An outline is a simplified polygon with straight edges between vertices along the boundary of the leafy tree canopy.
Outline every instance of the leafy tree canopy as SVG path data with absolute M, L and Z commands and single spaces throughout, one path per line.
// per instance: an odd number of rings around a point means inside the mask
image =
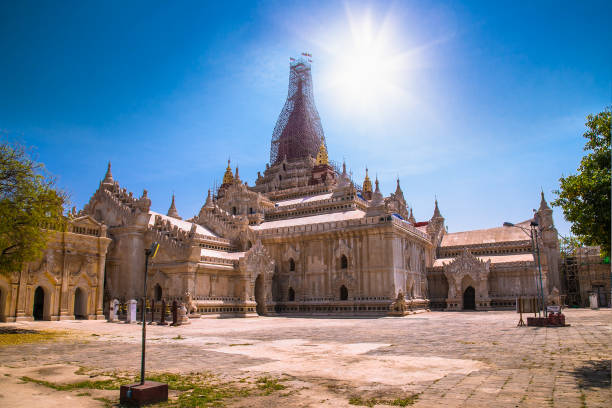
M 6 275 L 10 273 L 19 271 L 24 263 L 37 260 L 45 249 L 49 235 L 48 229 L 61 229 L 64 224 L 63 212 L 66 201 L 66 195 L 56 189 L 54 180 L 45 173 L 43 165 L 31 159 L 24 147 L 0 141 L 0 274 Z
M 584 149 L 588 153 L 582 159 L 576 174 L 560 178 L 560 189 L 555 192 L 559 197 L 551 204 L 562 207 L 565 218 L 572 223 L 571 230 L 582 245 L 600 245 L 603 256 L 610 255 L 611 213 L 611 152 L 610 148 L 611 136 L 611 115 L 610 106 L 602 112 L 595 115 L 588 115 L 586 125 L 587 129 L 583 136 L 587 139 Z

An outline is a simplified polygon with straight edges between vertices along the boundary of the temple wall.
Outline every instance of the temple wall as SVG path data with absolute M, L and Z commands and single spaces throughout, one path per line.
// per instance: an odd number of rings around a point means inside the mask
M 40 260 L 26 264 L 22 269 L 7 276 L 0 275 L 0 321 L 45 320 L 58 320 L 79 318 L 86 319 L 103 319 L 102 308 L 104 277 L 104 262 L 110 239 L 105 237 L 67 232 L 54 232 Z M 101 236 L 99 226 L 94 225 L 89 230 Z

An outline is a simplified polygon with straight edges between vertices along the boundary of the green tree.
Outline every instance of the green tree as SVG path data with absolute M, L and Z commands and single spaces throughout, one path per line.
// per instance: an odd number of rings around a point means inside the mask
M 49 229 L 61 229 L 64 224 L 63 212 L 66 201 L 66 195 L 55 187 L 55 182 L 44 170 L 44 166 L 31 159 L 24 147 L 6 142 L 0 142 L 0 273 L 6 275 L 15 271 L 19 271 L 24 262 L 33 261 L 40 258 L 50 236 Z
M 560 178 L 560 189 L 554 192 L 559 197 L 551 204 L 562 207 L 565 218 L 572 223 L 571 230 L 582 245 L 600 245 L 604 256 L 610 254 L 611 214 L 611 152 L 610 148 L 611 136 L 611 115 L 610 106 L 602 112 L 595 115 L 588 115 L 586 124 L 587 130 L 583 135 L 587 140 L 584 150 L 588 152 L 582 159 L 576 174 Z

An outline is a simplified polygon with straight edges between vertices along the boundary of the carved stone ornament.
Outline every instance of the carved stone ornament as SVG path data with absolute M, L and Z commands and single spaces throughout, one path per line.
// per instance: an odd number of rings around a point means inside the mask
M 487 287 L 487 281 L 490 270 L 490 260 L 485 262 L 480 260 L 470 253 L 466 247 L 463 252 L 450 263 L 443 266 L 444 272 L 448 282 L 449 289 L 448 298 L 455 298 L 461 295 L 464 288 L 461 287 L 464 277 L 468 276 L 479 287 L 475 288 L 481 297 L 486 297 L 488 292 Z

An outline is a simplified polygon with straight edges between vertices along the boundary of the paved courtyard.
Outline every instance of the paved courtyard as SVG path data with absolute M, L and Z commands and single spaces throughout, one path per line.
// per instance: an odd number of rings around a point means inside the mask
M 188 376 L 198 373 L 212 373 L 219 381 L 229 384 L 268 384 L 260 378 L 278 380 L 278 389 L 234 395 L 212 404 L 239 407 L 337 407 L 407 405 L 418 407 L 547 407 L 611 407 L 610 370 L 612 331 L 612 310 L 566 310 L 567 322 L 572 326 L 563 328 L 517 328 L 518 314 L 511 312 L 430 312 L 400 318 L 350 319 L 265 317 L 248 319 L 198 319 L 183 327 L 148 326 L 147 368 L 150 373 L 173 373 Z M 59 390 L 48 385 L 74 382 L 81 378 L 108 378 L 110 371 L 137 374 L 140 366 L 140 326 L 99 321 L 0 323 L 0 333 L 15 329 L 68 331 L 67 335 L 40 342 L 0 345 L 0 406 L 37 406 L 43 399 L 46 406 L 108 406 L 117 399 L 118 390 Z

